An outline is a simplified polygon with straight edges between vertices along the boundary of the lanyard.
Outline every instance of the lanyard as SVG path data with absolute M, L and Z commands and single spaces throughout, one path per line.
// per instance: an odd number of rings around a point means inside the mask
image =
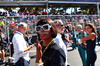
M 48 47 L 52 42 L 53 41 L 55 40 L 53 38 L 51 41 L 46 47 L 43 52 L 44 53 Z

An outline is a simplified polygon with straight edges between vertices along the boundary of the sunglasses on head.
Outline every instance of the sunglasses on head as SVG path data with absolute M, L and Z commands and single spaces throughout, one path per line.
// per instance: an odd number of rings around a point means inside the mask
M 41 28 L 45 31 L 46 31 L 50 30 L 51 26 L 49 24 L 45 24 L 41 26 L 40 25 L 35 27 L 35 31 L 38 32 L 40 32 Z

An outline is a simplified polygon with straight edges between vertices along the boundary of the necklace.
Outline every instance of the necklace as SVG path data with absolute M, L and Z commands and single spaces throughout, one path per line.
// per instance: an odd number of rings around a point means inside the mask
M 46 47 L 43 52 L 44 53 L 48 47 L 52 42 L 53 41 L 55 40 L 53 38 L 51 41 Z

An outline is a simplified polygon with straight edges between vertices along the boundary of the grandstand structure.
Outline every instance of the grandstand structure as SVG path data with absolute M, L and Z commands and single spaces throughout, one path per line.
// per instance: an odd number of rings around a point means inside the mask
M 31 14 L 29 15 L 25 14 L 27 15 L 13 16 L 9 15 L 11 16 L 1 16 L 0 17 L 2 17 L 3 21 L 5 22 L 5 26 L 4 29 L 6 30 L 4 30 L 7 35 L 7 32 L 9 32 L 9 28 L 8 30 L 9 25 L 10 25 L 17 22 L 18 23 L 22 22 L 20 21 L 22 20 L 27 23 L 29 23 L 29 31 L 33 31 L 31 32 L 35 31 L 35 26 L 33 25 L 36 25 L 31 23 L 32 21 L 32 20 L 36 23 L 39 19 L 49 17 L 53 20 L 56 19 L 61 19 L 64 23 L 65 25 L 69 24 L 73 24 L 71 25 L 76 26 L 77 24 L 81 24 L 84 28 L 85 23 L 93 23 L 96 27 L 100 25 L 100 17 L 99 13 L 100 9 L 99 11 L 100 5 L 100 0 L 0 0 L 0 8 L 6 8 L 4 9 L 9 8 L 18 7 L 23 8 L 27 7 L 28 8 L 32 8 L 34 7 L 47 9 L 48 10 L 50 8 L 59 8 L 63 7 L 63 9 L 70 8 L 68 7 L 72 7 L 76 8 L 79 7 L 83 10 L 91 9 L 91 8 L 95 9 L 96 12 L 97 10 L 96 15 L 47 15 L 49 14 L 43 15 L 31 15 Z M 84 21 L 81 21 L 81 17 L 82 19 Z
M 50 7 L 54 8 L 55 7 L 59 7 L 57 8 L 61 7 L 65 8 L 70 7 L 81 7 L 83 9 L 92 8 L 96 9 L 97 13 L 98 16 L 99 14 L 99 10 L 100 6 L 99 8 L 100 4 L 100 0 L 0 0 L 0 7 L 8 8 L 11 7 L 43 7 L 47 9 Z

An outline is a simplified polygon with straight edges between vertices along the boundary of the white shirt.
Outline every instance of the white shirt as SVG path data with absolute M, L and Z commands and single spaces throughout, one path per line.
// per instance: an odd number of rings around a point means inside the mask
M 55 39 L 54 37 L 55 42 L 64 50 L 66 57 L 66 59 L 65 66 L 67 66 L 67 50 L 66 46 L 63 41 L 61 37 L 61 34 L 57 33 L 57 35 Z
M 16 31 L 16 33 L 14 35 L 12 40 L 14 48 L 14 63 L 15 63 L 20 59 L 18 58 L 22 57 L 26 60 L 29 61 L 30 60 L 29 56 L 29 52 L 28 51 L 24 52 L 25 48 L 27 48 L 27 43 L 24 38 L 23 34 L 20 32 Z

